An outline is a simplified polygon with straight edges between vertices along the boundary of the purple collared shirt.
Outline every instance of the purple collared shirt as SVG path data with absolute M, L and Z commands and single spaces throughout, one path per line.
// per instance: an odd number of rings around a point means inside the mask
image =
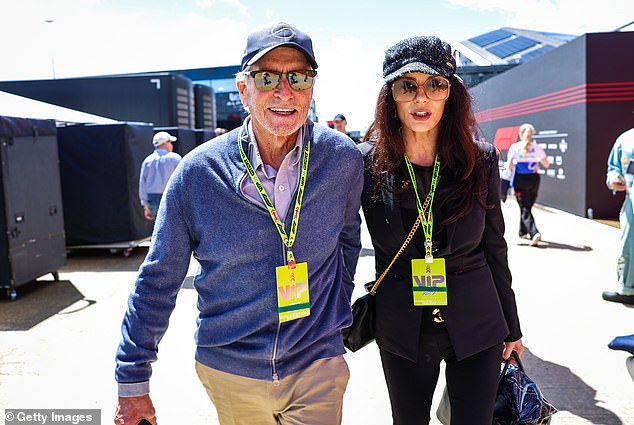
M 280 219 L 284 221 L 298 183 L 299 170 L 301 162 L 301 158 L 303 143 L 303 128 L 300 128 L 294 148 L 286 155 L 278 170 L 262 162 L 258 146 L 253 131 L 252 124 L 249 122 L 247 127 L 249 140 L 248 149 L 248 157 L 264 187 L 267 194 L 273 203 Z M 242 192 L 251 201 L 260 205 L 265 205 L 261 197 L 248 175 L 245 175 L 241 185 Z

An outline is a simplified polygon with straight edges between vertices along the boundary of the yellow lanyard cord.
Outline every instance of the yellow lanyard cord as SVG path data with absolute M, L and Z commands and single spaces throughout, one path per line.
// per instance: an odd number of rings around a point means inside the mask
M 416 177 L 412 166 L 405 152 L 404 156 L 414 191 L 418 213 L 422 220 L 422 225 L 425 238 L 425 244 L 424 242 L 426 259 L 429 260 L 433 258 L 432 253 L 432 241 L 433 223 L 432 206 L 437 183 L 439 179 L 440 160 L 438 155 L 436 153 L 430 188 L 423 205 L 421 203 L 417 188 Z
M 278 215 L 273 203 L 266 192 L 262 183 L 257 175 L 242 146 L 242 142 L 246 140 L 246 135 L 243 136 L 244 128 L 241 128 L 238 138 L 238 145 L 240 153 L 248 174 L 261 197 L 271 217 L 284 244 L 287 248 L 287 260 L 289 269 L 294 269 L 296 264 L 295 258 L 292 251 L 292 247 L 296 238 L 299 218 L 302 204 L 306 181 L 310 151 L 310 140 L 307 141 L 302 157 L 299 182 L 290 231 L 290 237 L 286 234 L 284 226 Z

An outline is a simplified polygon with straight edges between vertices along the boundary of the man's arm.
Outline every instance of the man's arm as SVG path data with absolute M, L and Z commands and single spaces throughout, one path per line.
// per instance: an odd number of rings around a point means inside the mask
M 186 220 L 187 210 L 182 207 L 179 196 L 182 192 L 182 174 L 177 171 L 164 196 L 164 203 L 157 221 L 152 243 L 147 256 L 139 271 L 135 286 L 128 300 L 128 307 L 122 323 L 122 340 L 117 350 L 115 376 L 119 386 L 119 410 L 128 424 L 139 415 L 147 415 L 153 411 L 149 397 L 149 381 L 151 374 L 151 363 L 157 359 L 158 344 L 167 329 L 170 316 L 175 306 L 177 294 L 186 275 L 191 258 L 192 247 L 190 228 Z
M 344 261 L 344 287 L 350 300 L 354 287 L 354 277 L 361 248 L 360 232 L 361 218 L 359 212 L 361 204 L 361 195 L 363 188 L 363 160 L 360 152 L 355 159 L 345 165 L 354 171 L 354 176 L 348 190 L 347 202 L 346 202 L 343 228 L 339 238 L 341 244 Z
M 145 168 L 145 161 L 144 161 L 141 167 L 140 171 L 139 180 L 138 191 L 140 202 L 142 206 L 146 206 L 147 204 L 147 191 L 146 187 Z

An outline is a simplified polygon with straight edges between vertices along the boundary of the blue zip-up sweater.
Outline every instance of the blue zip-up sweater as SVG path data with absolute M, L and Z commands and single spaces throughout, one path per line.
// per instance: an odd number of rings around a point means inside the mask
M 279 324 L 275 267 L 286 264 L 285 248 L 266 208 L 251 202 L 240 192 L 241 181 L 248 177 L 237 146 L 238 128 L 200 146 L 184 157 L 174 173 L 163 196 L 148 254 L 140 269 L 122 325 L 123 338 L 117 352 L 116 379 L 119 383 L 119 394 L 125 396 L 148 393 L 151 364 L 157 357 L 157 346 L 167 328 L 170 315 L 174 308 L 177 294 L 186 275 L 192 253 L 202 267 L 193 284 L 198 293 L 198 328 L 195 336 L 197 361 L 214 369 L 246 377 L 270 381 L 283 378 L 306 367 L 316 360 L 337 356 L 345 352 L 339 330 L 351 324 L 350 298 L 353 290 L 353 278 L 360 249 L 360 202 L 363 183 L 363 162 L 361 154 L 352 141 L 343 134 L 307 121 L 304 133 L 304 147 L 310 138 L 311 148 L 307 179 L 296 239 L 293 249 L 297 262 L 308 262 L 310 303 L 310 316 Z M 291 222 L 292 207 L 285 221 L 287 235 Z

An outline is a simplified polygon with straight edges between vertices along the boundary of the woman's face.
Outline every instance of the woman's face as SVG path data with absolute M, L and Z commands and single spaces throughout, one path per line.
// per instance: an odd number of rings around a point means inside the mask
M 404 131 L 410 131 L 416 133 L 433 132 L 437 133 L 444 110 L 445 103 L 450 91 L 450 84 L 448 78 L 418 72 L 406 73 L 392 84 L 392 95 L 395 101 L 397 113 Z

